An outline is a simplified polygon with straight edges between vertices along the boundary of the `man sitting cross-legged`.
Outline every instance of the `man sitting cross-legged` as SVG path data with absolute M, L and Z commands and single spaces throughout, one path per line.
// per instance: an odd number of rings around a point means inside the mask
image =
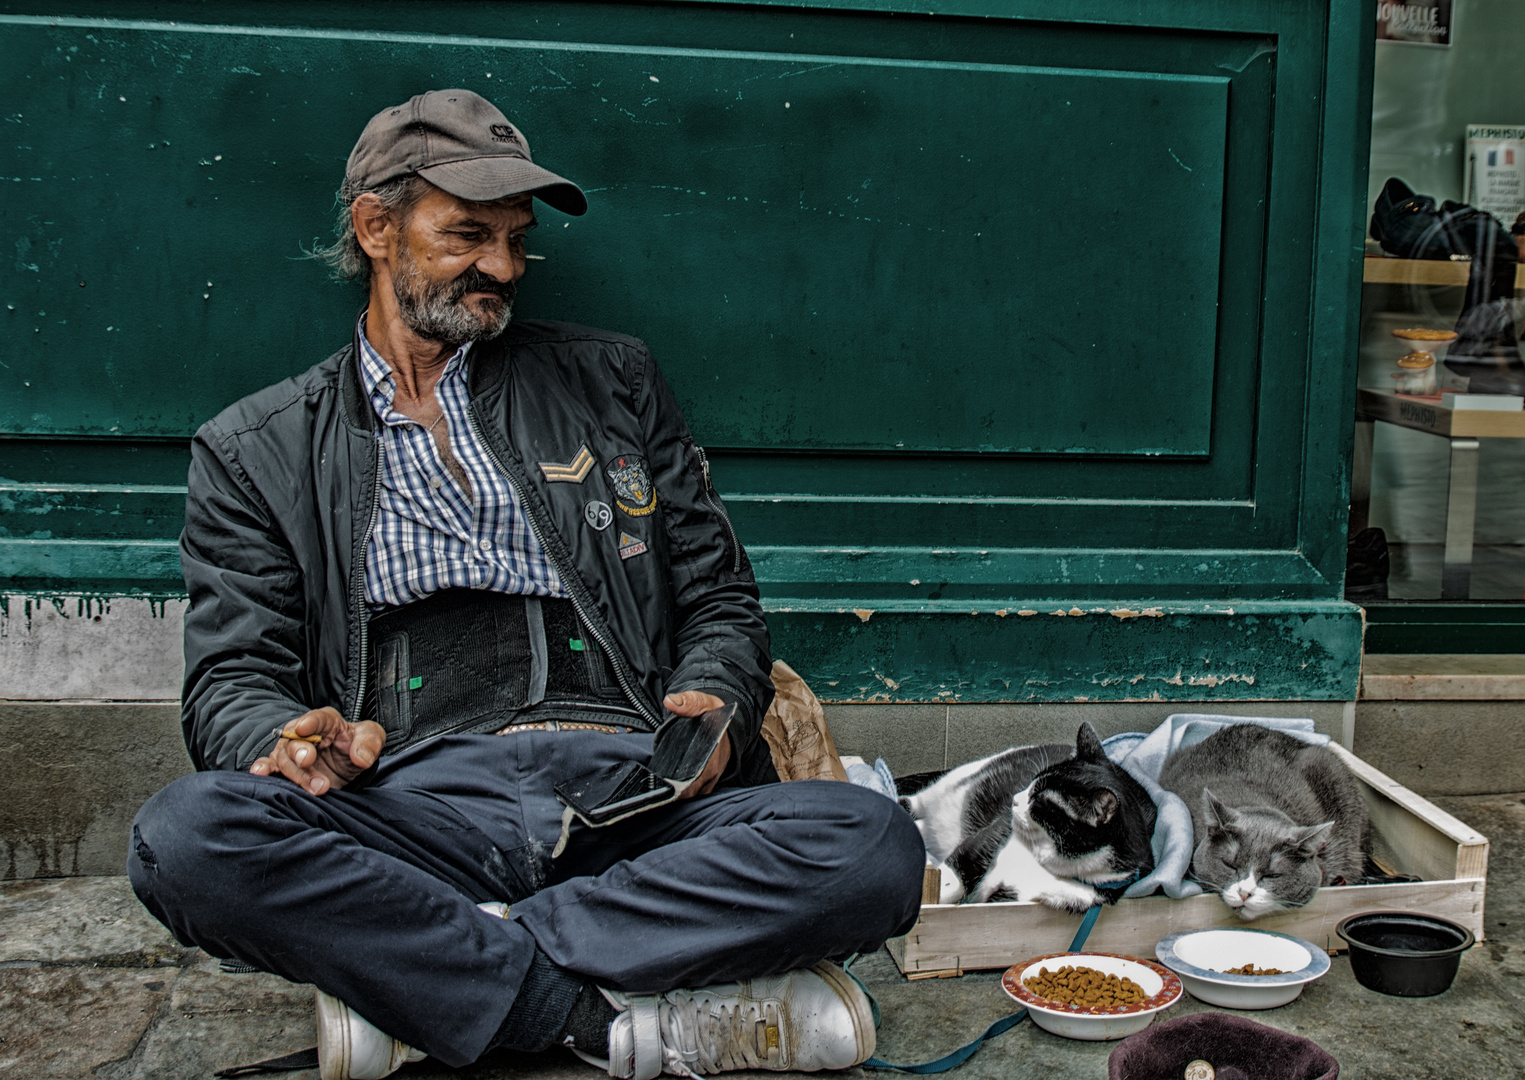
M 639 340 L 581 326 L 509 319 L 537 199 L 567 214 L 586 210 L 582 191 L 532 162 L 524 137 L 493 105 L 466 90 L 439 90 L 380 112 L 351 153 L 341 194 L 345 212 L 330 261 L 369 286 L 351 343 L 312 369 L 240 401 L 203 426 L 194 439 L 182 557 L 189 595 L 183 721 L 197 772 L 166 787 L 140 810 L 127 866 L 138 897 L 183 942 L 316 987 L 322 1077 L 378 1078 L 425 1054 L 458 1067 L 497 1047 L 528 1052 L 563 1043 L 618 1076 L 850 1067 L 871 1055 L 875 1036 L 865 996 L 826 958 L 875 948 L 915 920 L 924 854 L 917 830 L 892 799 L 843 783 L 776 783 L 758 728 L 771 696 L 767 634 L 751 569 L 667 385 Z M 731 725 L 683 798 L 597 828 L 564 819 L 556 784 L 651 757 L 655 729 L 731 705 Z

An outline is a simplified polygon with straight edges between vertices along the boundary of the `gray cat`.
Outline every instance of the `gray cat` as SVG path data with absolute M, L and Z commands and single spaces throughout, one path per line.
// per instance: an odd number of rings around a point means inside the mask
M 1356 884 L 1362 879 L 1370 848 L 1369 821 L 1358 782 L 1333 751 L 1258 725 L 1242 724 L 1226 727 L 1199 743 L 1170 755 L 1161 772 L 1160 785 L 1181 797 L 1191 811 L 1196 842 L 1191 873 L 1205 887 L 1215 891 L 1244 920 L 1307 903 L 1320 885 Z

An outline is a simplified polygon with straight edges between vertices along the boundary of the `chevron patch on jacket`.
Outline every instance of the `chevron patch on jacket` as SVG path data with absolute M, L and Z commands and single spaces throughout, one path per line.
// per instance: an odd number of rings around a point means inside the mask
M 593 467 L 594 459 L 588 447 L 584 443 L 570 463 L 544 462 L 538 463 L 547 482 L 559 482 L 582 483 Z

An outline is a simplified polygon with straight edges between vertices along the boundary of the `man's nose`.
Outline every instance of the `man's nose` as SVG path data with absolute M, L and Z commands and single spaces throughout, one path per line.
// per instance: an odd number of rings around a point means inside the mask
M 475 263 L 476 268 L 482 273 L 500 283 L 514 282 L 523 275 L 526 265 L 522 245 L 518 245 L 511 239 L 506 237 L 499 241 L 494 241 Z

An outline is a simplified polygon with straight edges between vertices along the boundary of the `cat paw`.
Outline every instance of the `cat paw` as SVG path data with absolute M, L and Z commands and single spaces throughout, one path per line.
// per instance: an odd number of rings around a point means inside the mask
M 1084 883 L 1072 881 L 1057 881 L 1033 898 L 1049 907 L 1074 913 L 1082 913 L 1094 906 L 1103 903 L 1104 899 L 1097 891 Z

